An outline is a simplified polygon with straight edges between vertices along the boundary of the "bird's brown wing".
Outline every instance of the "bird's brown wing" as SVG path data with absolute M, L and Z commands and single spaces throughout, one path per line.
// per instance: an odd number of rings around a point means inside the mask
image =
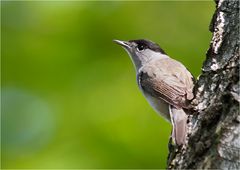
M 139 82 L 139 84 L 143 90 L 153 96 L 153 97 L 160 98 L 165 101 L 177 108 L 183 108 L 187 107 L 187 100 L 188 100 L 192 99 L 193 95 L 192 93 L 193 83 L 191 79 L 191 75 L 182 64 L 174 60 L 170 59 L 162 59 L 158 61 L 154 61 L 154 63 L 150 63 L 142 69 L 138 76 Z

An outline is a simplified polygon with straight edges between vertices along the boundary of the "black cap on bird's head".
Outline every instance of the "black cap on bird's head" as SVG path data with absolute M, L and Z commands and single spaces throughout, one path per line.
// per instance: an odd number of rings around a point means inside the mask
M 139 39 L 137 40 L 122 41 L 118 40 L 113 40 L 114 42 L 120 45 L 126 49 L 130 50 L 131 49 L 137 49 L 138 51 L 142 51 L 146 49 L 152 50 L 152 51 L 161 53 L 162 54 L 166 54 L 164 50 L 156 43 L 153 42 L 149 40 L 143 39 Z
M 166 54 L 162 48 L 156 43 L 153 42 L 149 40 L 143 39 L 139 39 L 137 40 L 129 40 L 128 42 L 137 44 L 137 48 L 141 50 L 145 49 L 149 49 L 153 51 L 163 53 L 161 54 Z

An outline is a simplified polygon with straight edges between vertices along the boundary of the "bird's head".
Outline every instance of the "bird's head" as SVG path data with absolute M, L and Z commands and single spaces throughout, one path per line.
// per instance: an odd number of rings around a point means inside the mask
M 147 62 L 151 59 L 158 57 L 168 57 L 165 52 L 161 49 L 159 45 L 151 41 L 143 39 L 138 39 L 140 40 L 132 40 L 126 41 L 114 40 L 114 42 L 115 42 L 123 47 L 128 53 L 131 58 L 136 69 L 137 70 Z

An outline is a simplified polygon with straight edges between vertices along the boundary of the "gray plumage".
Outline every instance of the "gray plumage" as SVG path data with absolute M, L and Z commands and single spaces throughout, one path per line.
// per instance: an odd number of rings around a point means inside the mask
M 154 97 L 163 99 L 165 101 L 176 108 L 180 109 L 181 108 L 187 108 L 187 102 L 193 98 L 192 90 L 193 88 L 192 75 L 188 71 L 182 64 L 177 61 L 170 58 L 160 58 L 158 59 L 153 59 L 140 68 L 139 74 L 137 74 L 139 82 L 138 83 L 141 87 L 144 90 Z

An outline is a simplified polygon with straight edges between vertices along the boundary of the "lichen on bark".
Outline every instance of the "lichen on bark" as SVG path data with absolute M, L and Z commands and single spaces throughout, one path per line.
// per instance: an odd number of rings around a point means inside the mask
M 214 33 L 207 52 L 205 61 L 202 68 L 202 73 L 198 79 L 194 91 L 195 97 L 192 103 L 195 107 L 189 116 L 188 131 L 188 136 L 186 145 L 170 150 L 168 162 L 168 169 L 205 169 L 209 168 L 224 169 L 240 169 L 240 119 L 239 110 L 240 94 L 239 73 L 239 0 L 221 0 L 216 2 L 216 10 L 213 16 L 210 26 L 210 31 Z

